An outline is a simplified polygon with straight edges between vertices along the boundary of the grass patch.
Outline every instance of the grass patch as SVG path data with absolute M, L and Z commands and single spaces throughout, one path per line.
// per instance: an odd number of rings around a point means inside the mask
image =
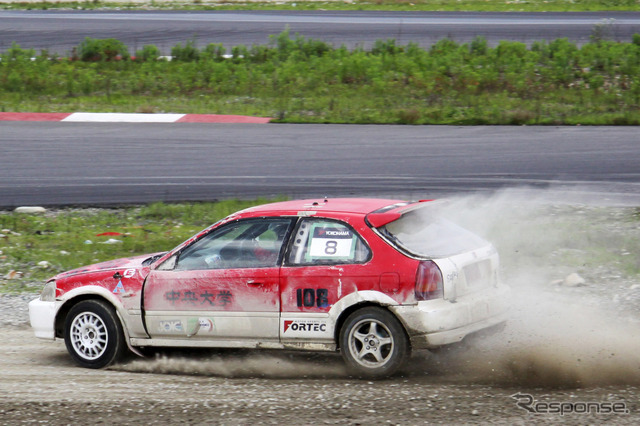
M 44 280 L 60 272 L 98 262 L 129 256 L 170 250 L 199 231 L 232 213 L 248 207 L 272 201 L 263 199 L 249 201 L 232 200 L 213 203 L 170 204 L 158 203 L 142 206 L 111 209 L 77 209 L 73 208 L 49 211 L 43 214 L 23 214 L 12 212 L 0 212 L 0 292 L 15 292 L 36 291 L 40 289 Z M 10 274 L 16 274 L 16 279 L 5 279 Z M 121 235 L 98 235 L 104 233 L 117 233 Z M 111 239 L 119 242 L 108 243 Z

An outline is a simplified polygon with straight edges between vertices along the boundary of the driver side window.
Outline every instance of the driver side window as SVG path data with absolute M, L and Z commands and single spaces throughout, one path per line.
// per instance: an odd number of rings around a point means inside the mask
M 175 266 L 175 270 L 195 270 L 220 269 L 272 267 L 277 266 L 283 243 L 291 223 L 291 219 L 283 218 L 264 218 L 260 219 L 252 219 L 226 224 L 206 235 L 183 250 L 178 255 Z

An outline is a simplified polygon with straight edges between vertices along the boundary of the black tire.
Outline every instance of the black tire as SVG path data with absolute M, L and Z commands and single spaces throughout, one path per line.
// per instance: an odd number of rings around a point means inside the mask
M 72 307 L 65 320 L 65 342 L 68 352 L 77 364 L 83 367 L 97 369 L 105 367 L 117 361 L 124 355 L 126 348 L 122 326 L 113 307 L 102 301 L 96 300 L 85 300 Z
M 341 353 L 350 371 L 358 375 L 368 377 L 383 377 L 392 375 L 404 365 L 410 354 L 410 347 L 408 339 L 403 327 L 396 317 L 386 309 L 375 307 L 367 307 L 358 310 L 349 315 L 340 331 L 339 341 Z

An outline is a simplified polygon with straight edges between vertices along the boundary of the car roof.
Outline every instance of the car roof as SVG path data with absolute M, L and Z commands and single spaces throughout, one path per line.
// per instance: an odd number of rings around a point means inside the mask
M 242 217 L 277 216 L 355 216 L 365 217 L 369 225 L 377 228 L 399 219 L 402 215 L 430 204 L 434 200 L 422 200 L 411 202 L 401 200 L 369 198 L 324 198 L 322 199 L 312 199 L 288 201 L 267 204 L 248 208 L 231 216 L 235 219 Z
M 391 205 L 402 203 L 406 204 L 406 201 L 389 199 L 365 198 L 320 198 L 318 199 L 309 199 L 288 201 L 272 203 L 253 207 L 246 209 L 238 213 L 244 216 L 279 215 L 292 215 L 311 214 L 314 212 L 321 215 L 323 213 L 339 213 L 351 215 L 364 215 Z

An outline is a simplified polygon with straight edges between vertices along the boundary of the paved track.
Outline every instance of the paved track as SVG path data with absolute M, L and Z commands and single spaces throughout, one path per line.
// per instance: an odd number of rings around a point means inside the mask
M 390 195 L 417 198 L 427 198 L 463 192 L 529 186 L 560 189 L 571 194 L 587 192 L 591 198 L 622 199 L 640 204 L 640 136 L 635 127 L 485 127 L 229 124 L 37 123 L 0 122 L 0 206 L 137 203 L 160 200 L 210 200 L 234 197 L 248 198 L 281 194 L 289 196 Z
M 170 54 L 171 47 L 193 39 L 200 48 L 209 43 L 222 43 L 227 47 L 242 44 L 247 45 L 268 43 L 270 35 L 278 34 L 288 27 L 292 34 L 298 33 L 306 37 L 326 41 L 336 46 L 345 45 L 350 48 L 358 46 L 368 48 L 377 40 L 395 39 L 399 44 L 416 43 L 426 47 L 443 38 L 450 38 L 460 42 L 468 42 L 477 36 L 484 36 L 492 45 L 504 39 L 529 43 L 536 40 L 549 40 L 566 37 L 579 44 L 588 42 L 596 26 L 600 24 L 603 37 L 629 42 L 633 33 L 640 33 L 640 12 L 546 13 L 413 12 L 357 12 L 235 11 L 202 12 L 140 11 L 136 12 L 114 11 L 0 11 L 0 51 L 7 50 L 14 41 L 24 48 L 45 49 L 62 55 L 67 54 L 87 37 L 98 38 L 116 38 L 124 42 L 133 52 L 148 44 L 154 44 L 165 54 Z

